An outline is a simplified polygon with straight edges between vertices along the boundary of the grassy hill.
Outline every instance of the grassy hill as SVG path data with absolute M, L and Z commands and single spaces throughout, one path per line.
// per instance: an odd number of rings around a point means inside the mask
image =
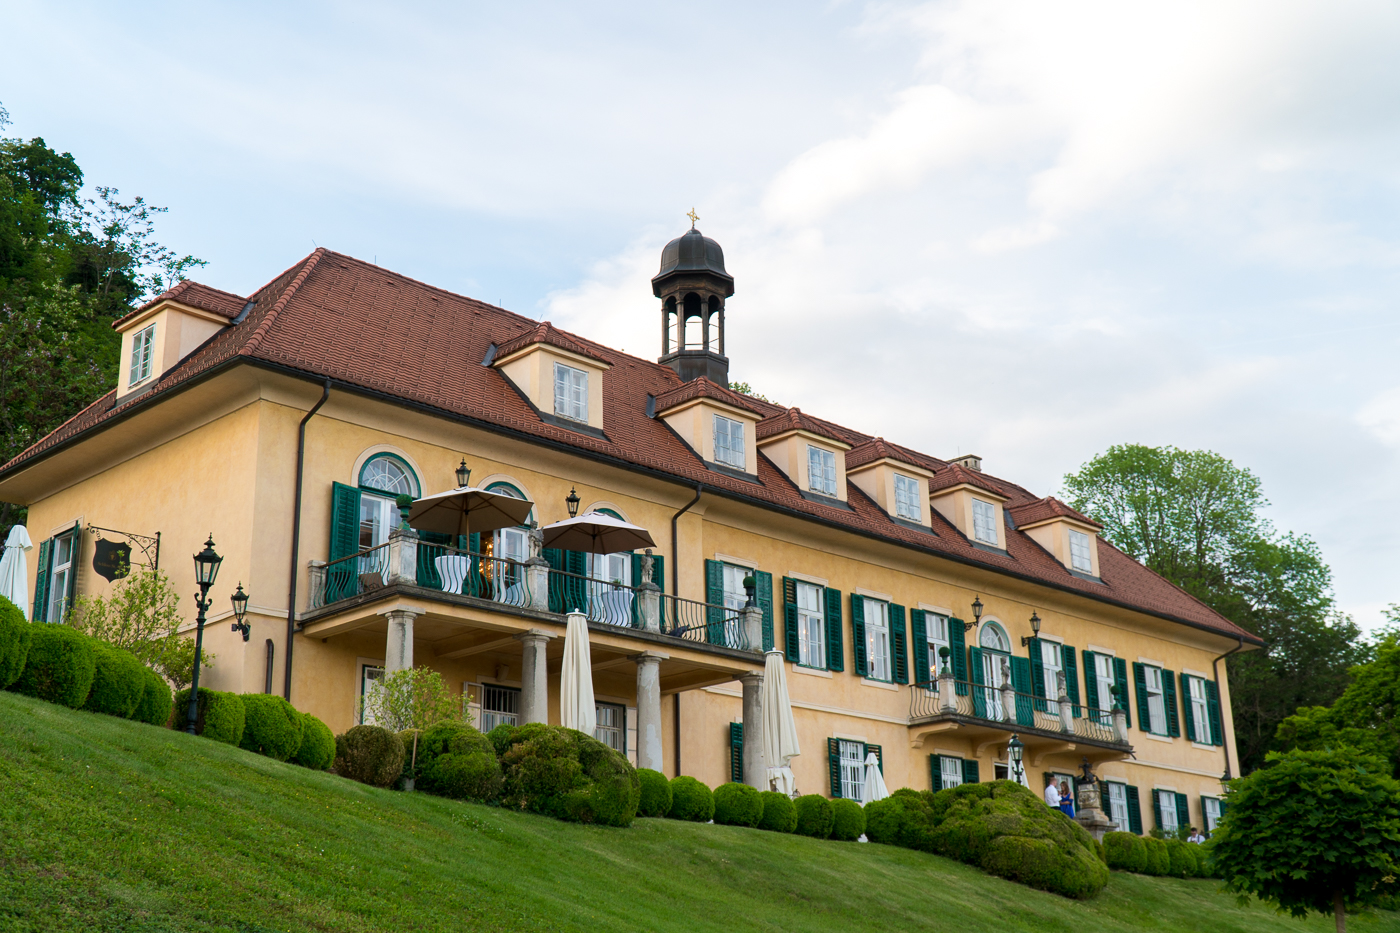
M 1328 918 L 1301 924 L 1256 905 L 1241 909 L 1211 881 L 1152 879 L 1115 873 L 1101 897 L 1085 904 L 1031 890 L 938 857 L 879 845 L 827 842 L 719 826 L 639 819 L 630 830 L 594 828 L 415 794 L 381 791 L 185 735 L 0 693 L 0 931 L 399 931 L 549 930 L 746 931 L 948 930 L 963 933 L 1030 931 L 1295 931 L 1331 929 Z M 1384 913 L 1367 929 L 1400 932 L 1400 916 Z

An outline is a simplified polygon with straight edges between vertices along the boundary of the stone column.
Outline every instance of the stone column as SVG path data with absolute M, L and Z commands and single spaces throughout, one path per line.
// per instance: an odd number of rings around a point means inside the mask
M 1057 702 L 1062 732 L 1071 735 L 1075 734 L 1075 730 L 1071 706 L 1067 694 L 1064 673 L 1059 673 Z
M 548 589 L 550 564 L 542 557 L 534 557 L 528 561 L 525 567 L 526 581 L 529 593 L 529 608 L 539 611 L 545 612 L 549 611 L 549 598 Z
M 1116 741 L 1123 744 L 1130 744 L 1128 733 L 1127 716 L 1125 710 L 1120 707 L 1114 709 L 1112 712 L 1114 733 Z
M 661 633 L 661 589 L 655 583 L 643 582 L 636 589 L 642 630 L 655 633 Z
M 953 674 L 946 664 L 938 676 L 939 712 L 945 714 L 956 713 L 957 709 L 956 696 L 956 682 Z
M 637 767 L 663 771 L 662 727 L 659 676 L 659 663 L 670 656 L 659 652 L 645 652 L 634 657 L 637 667 Z
M 741 610 L 741 624 L 744 646 L 747 650 L 758 652 L 763 651 L 763 626 L 762 609 L 754 605 L 750 605 Z
M 535 722 L 548 723 L 548 690 L 546 648 L 547 642 L 556 636 L 538 629 L 532 629 L 513 636 L 522 643 L 522 659 L 520 724 Z
M 308 610 L 313 610 L 324 606 L 325 602 L 326 570 L 327 561 L 313 560 L 308 561 Z
M 387 618 L 388 628 L 385 656 L 385 672 L 386 676 L 399 670 L 412 669 L 414 658 L 413 640 L 414 632 L 414 621 L 416 617 L 423 614 L 423 610 L 407 608 L 395 608 L 382 613 Z
M 743 782 L 762 791 L 768 789 L 765 761 L 763 755 L 763 721 L 762 698 L 763 672 L 754 671 L 739 677 L 743 687 L 743 740 L 742 773 Z
M 402 527 L 391 531 L 388 542 L 388 557 L 384 583 L 388 585 L 404 584 L 409 585 L 417 585 L 417 550 L 418 534 L 410 528 Z

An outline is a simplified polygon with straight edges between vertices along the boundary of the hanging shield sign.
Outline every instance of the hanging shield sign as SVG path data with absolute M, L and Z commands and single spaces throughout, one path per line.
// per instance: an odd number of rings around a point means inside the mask
M 92 564 L 94 571 L 110 582 L 128 575 L 131 561 L 131 548 L 129 544 L 100 539 L 95 542 L 94 554 Z

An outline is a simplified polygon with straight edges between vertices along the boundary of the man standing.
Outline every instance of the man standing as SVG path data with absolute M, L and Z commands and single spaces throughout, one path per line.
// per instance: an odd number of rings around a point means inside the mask
M 1047 785 L 1044 790 L 1044 798 L 1047 805 L 1054 809 L 1060 809 L 1061 795 L 1057 782 L 1052 774 L 1047 777 Z
M 1206 842 L 1206 837 L 1200 834 L 1196 827 L 1191 827 L 1190 835 L 1188 837 L 1186 841 L 1190 843 L 1200 844 Z

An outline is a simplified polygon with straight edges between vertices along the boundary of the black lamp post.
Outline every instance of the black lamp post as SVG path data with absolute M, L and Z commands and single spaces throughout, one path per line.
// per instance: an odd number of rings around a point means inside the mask
M 1017 734 L 1013 734 L 1008 743 L 1008 761 L 1010 766 L 1012 779 L 1018 783 L 1024 784 L 1024 776 L 1023 761 L 1024 745 Z
M 1032 639 L 1038 637 L 1041 626 L 1041 620 L 1035 612 L 1033 611 L 1030 621 L 1033 631 L 1033 635 L 1028 637 L 1022 636 L 1021 643 L 1023 647 L 1027 646 Z
M 970 631 L 978 625 L 984 608 L 979 596 L 975 596 L 972 605 L 974 620 L 972 623 L 964 623 L 965 631 Z
M 200 591 L 196 596 L 197 618 L 197 633 L 189 704 L 187 712 L 187 732 L 191 735 L 196 735 L 197 707 L 200 671 L 202 659 L 202 636 L 206 619 L 206 612 L 212 603 L 206 596 L 214 582 L 223 558 L 214 551 L 214 544 L 211 533 L 203 550 L 194 556 L 195 568 L 195 579 Z
M 455 472 L 455 475 L 458 489 L 468 486 L 470 481 L 471 469 L 467 467 L 464 457 Z
M 575 489 L 571 487 L 571 491 L 568 497 L 565 498 L 569 516 L 571 519 L 577 517 L 578 510 L 580 505 L 581 499 L 577 494 Z
M 240 580 L 235 594 L 230 597 L 233 608 L 235 620 L 232 626 L 232 631 L 242 633 L 243 641 L 248 642 L 250 637 L 250 624 L 246 622 L 246 615 L 249 598 L 242 588 Z

